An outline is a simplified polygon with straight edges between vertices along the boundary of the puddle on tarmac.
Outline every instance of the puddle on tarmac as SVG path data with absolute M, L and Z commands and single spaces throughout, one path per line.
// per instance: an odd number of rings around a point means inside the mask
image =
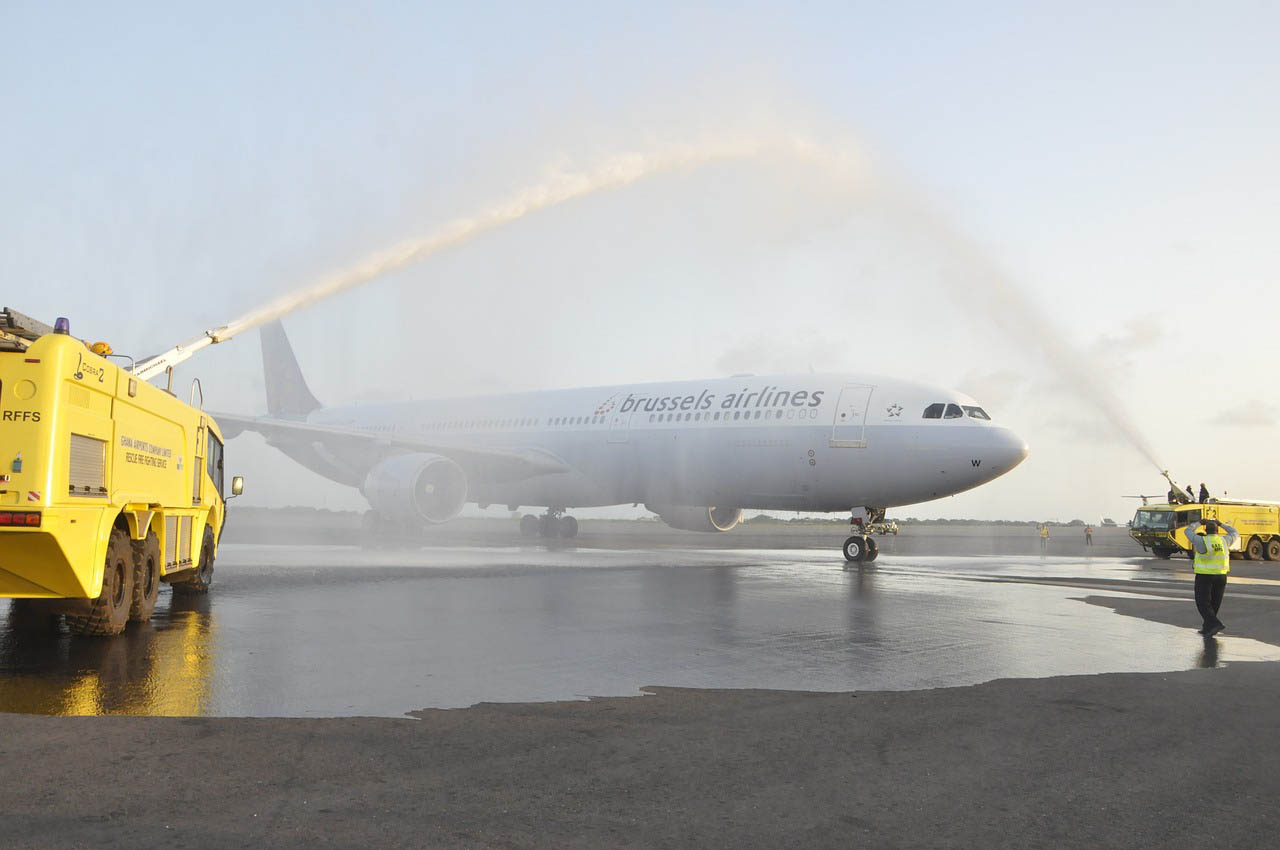
M 665 550 L 658 552 L 512 548 L 365 552 L 343 547 L 278 547 L 226 546 L 212 595 L 194 600 L 163 595 L 152 622 L 112 639 L 80 639 L 64 633 L 13 629 L 0 602 L 0 711 L 77 715 L 398 716 L 418 708 L 467 706 L 481 701 L 548 701 L 595 695 L 638 695 L 645 685 L 835 691 L 928 688 L 974 684 L 996 678 L 1177 670 L 1244 661 L 1280 661 L 1280 648 L 1233 635 L 1206 642 L 1192 630 L 1126 616 L 1080 601 L 1081 587 L 1043 581 L 1049 578 L 1086 582 L 1089 596 L 1110 593 L 1095 583 L 1140 590 L 1140 568 L 1122 559 L 884 558 L 873 567 L 846 569 L 828 553 L 811 550 Z

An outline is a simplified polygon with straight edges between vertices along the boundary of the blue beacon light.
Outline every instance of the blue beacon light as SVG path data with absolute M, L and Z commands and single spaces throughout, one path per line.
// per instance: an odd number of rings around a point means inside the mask
M 54 329 L 54 333 L 61 334 L 69 334 L 70 330 L 70 325 L 68 317 L 59 317 L 55 320 Z

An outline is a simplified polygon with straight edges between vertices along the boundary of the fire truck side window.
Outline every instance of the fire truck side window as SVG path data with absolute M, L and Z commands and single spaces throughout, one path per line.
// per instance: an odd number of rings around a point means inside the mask
M 223 460 L 224 450 L 222 442 L 210 432 L 208 436 L 207 463 L 208 474 L 219 496 L 223 497 L 223 489 L 224 467 Z

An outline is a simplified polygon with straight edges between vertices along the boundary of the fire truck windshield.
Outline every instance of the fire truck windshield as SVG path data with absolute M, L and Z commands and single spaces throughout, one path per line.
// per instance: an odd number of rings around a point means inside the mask
M 1135 530 L 1168 531 L 1173 530 L 1174 512 L 1166 510 L 1143 510 L 1139 509 L 1131 526 Z

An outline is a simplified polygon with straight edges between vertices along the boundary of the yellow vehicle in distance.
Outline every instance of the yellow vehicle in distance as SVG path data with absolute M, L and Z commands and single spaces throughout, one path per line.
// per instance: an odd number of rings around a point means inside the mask
M 7 308 L 0 312 L 0 598 L 11 598 L 27 617 L 64 614 L 73 634 L 118 635 L 129 621 L 149 620 L 162 582 L 171 584 L 176 592 L 207 593 L 225 516 L 223 439 L 216 423 L 198 407 L 184 402 L 110 361 L 110 348 L 99 342 L 91 348 L 72 336 L 65 318 L 51 328 Z M 243 480 L 237 476 L 231 486 L 232 496 L 242 492 Z
M 1158 557 L 1168 558 L 1176 552 L 1188 554 L 1192 552 L 1183 529 L 1190 523 L 1202 520 L 1215 520 L 1235 528 L 1241 536 L 1232 550 L 1232 556 L 1250 560 L 1280 561 L 1280 504 L 1259 502 L 1215 500 L 1201 504 L 1169 504 L 1144 506 L 1138 509 L 1130 526 L 1130 536 Z

